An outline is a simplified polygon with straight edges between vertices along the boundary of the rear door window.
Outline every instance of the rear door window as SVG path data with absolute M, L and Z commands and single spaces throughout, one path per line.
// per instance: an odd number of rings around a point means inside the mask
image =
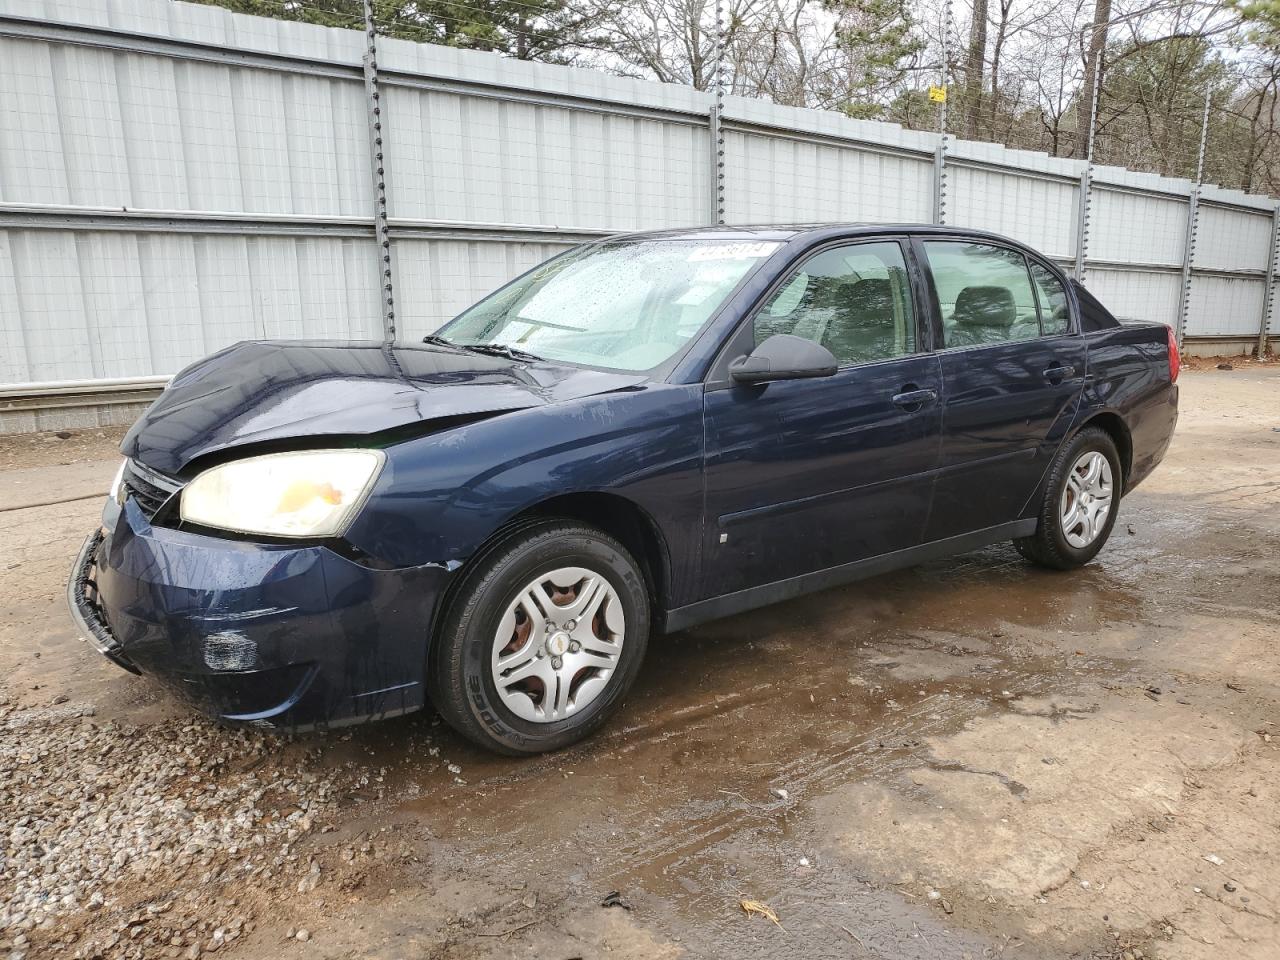
M 989 244 L 958 241 L 925 241 L 923 245 L 933 277 L 943 321 L 943 341 L 946 348 L 967 347 L 1032 339 L 1041 336 L 1040 318 L 1025 256 L 1018 251 Z

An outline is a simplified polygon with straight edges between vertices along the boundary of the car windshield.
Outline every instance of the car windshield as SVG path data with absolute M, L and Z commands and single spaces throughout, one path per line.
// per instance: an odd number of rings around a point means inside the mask
M 436 337 L 464 347 L 501 347 L 549 360 L 632 371 L 652 370 L 672 357 L 693 337 L 754 265 L 778 249 L 778 242 L 747 241 L 643 240 L 614 242 L 586 247 L 556 258 L 477 303 L 441 329 Z

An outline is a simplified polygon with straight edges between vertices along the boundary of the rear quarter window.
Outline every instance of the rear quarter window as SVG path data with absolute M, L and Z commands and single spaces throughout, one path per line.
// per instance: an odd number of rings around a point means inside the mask
M 1093 295 L 1083 286 L 1073 278 L 1070 282 L 1079 306 L 1081 332 L 1089 332 L 1110 329 L 1120 326 L 1119 320 Z

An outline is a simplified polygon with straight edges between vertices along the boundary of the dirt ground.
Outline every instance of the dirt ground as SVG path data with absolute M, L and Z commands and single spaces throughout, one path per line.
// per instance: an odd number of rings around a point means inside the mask
M 860 583 L 654 641 L 635 693 L 605 732 L 573 750 L 526 762 L 484 755 L 423 714 L 344 733 L 291 739 L 221 729 L 188 713 L 147 681 L 113 668 L 77 639 L 62 604 L 64 577 L 115 467 L 114 435 L 14 439 L 0 446 L 0 958 L 152 956 L 455 958 L 1039 957 L 1277 960 L 1280 942 L 1280 366 L 1242 364 L 1183 375 L 1182 420 L 1166 463 L 1125 502 L 1111 542 L 1094 564 L 1071 575 L 1035 570 L 1003 546 Z M 742 908 L 744 900 L 765 903 L 778 920 Z

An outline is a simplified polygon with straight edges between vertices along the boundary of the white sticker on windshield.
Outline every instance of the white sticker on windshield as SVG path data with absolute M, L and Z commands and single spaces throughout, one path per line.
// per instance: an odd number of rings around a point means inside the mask
M 734 243 L 697 245 L 686 260 L 690 262 L 725 260 L 756 259 L 770 255 L 782 245 L 778 242 L 732 242 Z

